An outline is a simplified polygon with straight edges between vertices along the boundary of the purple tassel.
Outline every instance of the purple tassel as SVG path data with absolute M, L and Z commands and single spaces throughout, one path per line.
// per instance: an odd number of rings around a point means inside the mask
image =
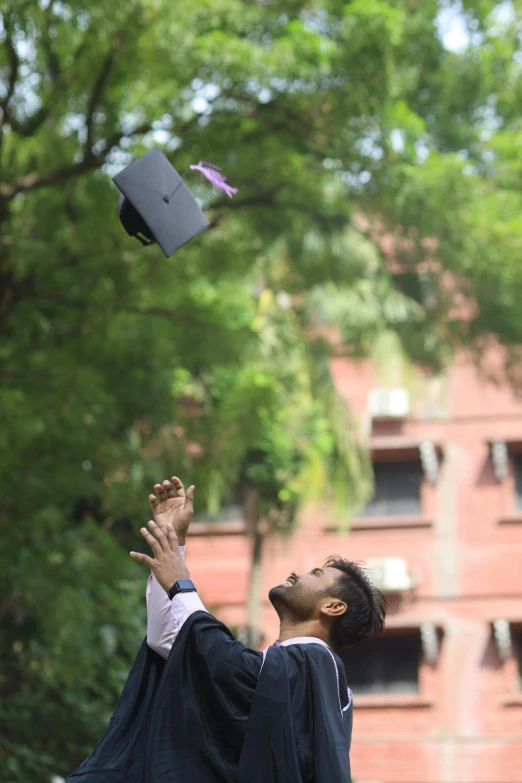
M 222 191 L 232 199 L 232 196 L 238 192 L 238 189 L 227 185 L 226 178 L 222 172 L 221 168 L 211 163 L 200 161 L 198 164 L 190 165 L 190 170 L 197 170 L 205 176 L 216 190 Z

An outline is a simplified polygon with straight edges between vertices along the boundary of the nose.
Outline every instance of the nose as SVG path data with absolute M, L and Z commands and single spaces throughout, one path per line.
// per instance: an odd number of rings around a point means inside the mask
M 301 573 L 296 571 L 293 571 L 291 575 L 293 577 L 298 580 L 299 579 L 302 577 Z

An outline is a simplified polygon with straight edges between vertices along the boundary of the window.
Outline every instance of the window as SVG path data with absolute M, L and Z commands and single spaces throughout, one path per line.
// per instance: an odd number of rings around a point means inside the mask
M 517 657 L 518 664 L 519 682 L 519 689 L 522 690 L 522 629 L 518 629 L 520 630 L 514 632 L 515 649 L 515 653 Z
M 228 498 L 224 500 L 219 510 L 215 515 L 211 515 L 207 510 L 202 510 L 194 515 L 194 521 L 206 523 L 239 522 L 244 521 L 244 514 L 240 488 L 235 486 Z
M 522 510 L 522 454 L 516 454 L 513 459 L 514 466 L 515 480 L 516 502 L 516 510 Z
M 348 648 L 340 653 L 345 666 L 348 685 L 355 694 L 407 694 L 418 693 L 418 674 L 421 657 L 421 643 L 419 631 L 405 633 L 385 634 L 368 640 L 353 648 Z
M 372 499 L 361 513 L 361 516 L 371 517 L 384 516 L 411 516 L 420 515 L 421 511 L 420 489 L 422 478 L 422 471 L 419 459 L 399 462 L 380 462 L 374 463 L 375 486 L 375 493 Z

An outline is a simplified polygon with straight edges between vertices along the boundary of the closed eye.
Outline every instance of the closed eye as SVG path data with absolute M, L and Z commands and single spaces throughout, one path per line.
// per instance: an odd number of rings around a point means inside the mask
M 317 576 L 322 576 L 323 574 L 324 573 L 322 568 L 316 568 L 312 570 L 312 574 L 316 575 Z

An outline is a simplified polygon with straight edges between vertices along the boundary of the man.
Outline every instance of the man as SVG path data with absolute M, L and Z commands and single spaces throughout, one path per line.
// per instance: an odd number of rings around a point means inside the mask
M 307 574 L 294 572 L 268 595 L 280 618 L 279 640 L 263 652 L 250 650 L 234 639 L 226 627 L 208 613 L 199 598 L 184 561 L 185 538 L 192 515 L 193 486 L 185 493 L 182 482 L 176 477 L 155 486 L 157 495 L 148 496 L 156 519 L 141 531 L 154 556 L 132 552 L 131 556 L 151 567 L 147 591 L 148 620 L 147 634 L 103 739 L 68 781 L 78 783 L 350 783 L 349 755 L 353 706 L 342 663 L 334 651 L 357 643 L 383 629 L 385 613 L 384 599 L 357 565 L 336 557 Z

